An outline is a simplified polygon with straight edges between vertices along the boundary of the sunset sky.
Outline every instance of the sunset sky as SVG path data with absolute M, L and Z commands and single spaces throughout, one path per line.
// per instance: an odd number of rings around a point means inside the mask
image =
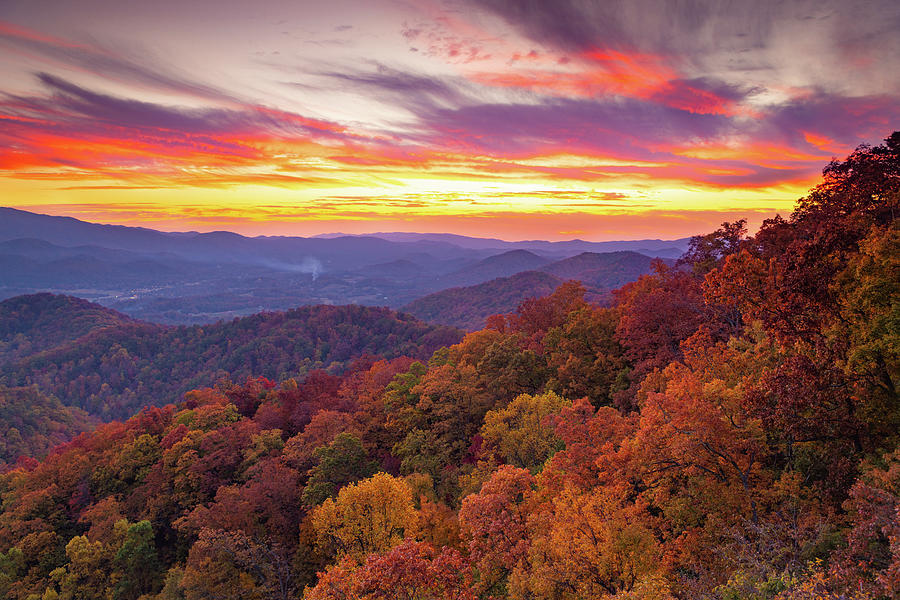
M 489 0 L 481 2 L 426 0 L 237 1 L 5 0 L 0 5 L 0 205 L 98 222 L 146 226 L 166 230 L 231 230 L 246 234 L 308 235 L 329 232 L 442 231 L 515 240 L 674 238 L 710 231 L 723 221 L 747 216 L 752 224 L 791 207 L 818 179 L 825 164 L 862 143 L 876 144 L 900 126 L 900 1 L 677 1 Z

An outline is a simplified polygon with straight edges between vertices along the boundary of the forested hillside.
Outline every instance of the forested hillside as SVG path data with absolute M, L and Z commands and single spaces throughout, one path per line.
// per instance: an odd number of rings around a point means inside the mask
M 770 219 L 750 238 L 740 220 L 693 239 L 689 251 L 676 266 L 664 265 L 617 290 L 609 308 L 588 303 L 582 285 L 568 281 L 546 298 L 526 300 L 511 314 L 491 317 L 484 328 L 418 362 L 410 358 L 357 362 L 341 376 L 318 372 L 277 385 L 265 378 L 189 392 L 179 404 L 155 408 L 81 436 L 40 463 L 0 474 L 0 595 L 15 599 L 101 598 L 157 600 L 223 598 L 333 600 L 417 599 L 630 600 L 709 598 L 723 600 L 889 599 L 900 596 L 900 190 L 900 131 L 878 147 L 861 147 L 842 162 L 834 162 L 789 217 Z M 260 332 L 273 316 L 226 325 L 223 334 L 242 336 L 244 326 Z M 335 331 L 331 345 L 352 332 Z
M 436 349 L 459 340 L 459 332 L 450 328 L 428 325 L 388 309 L 354 306 L 326 306 L 304 307 L 281 313 L 264 313 L 207 326 L 169 327 L 138 322 L 100 306 L 74 298 L 41 294 L 10 299 L 0 304 L 0 383 L 10 386 L 36 385 L 43 391 L 105 420 L 127 418 L 146 405 L 159 406 L 180 400 L 183 393 L 197 387 L 211 386 L 221 379 L 241 381 L 250 376 L 263 376 L 278 381 L 304 375 L 314 369 L 338 372 L 359 356 L 370 355 L 392 358 L 399 356 L 427 357 Z
M 537 271 L 525 271 L 508 277 L 503 277 L 473 286 L 452 288 L 431 294 L 405 305 L 402 310 L 426 322 L 441 323 L 471 331 L 482 328 L 487 317 L 511 311 L 526 298 L 546 296 L 562 283 L 562 279 L 550 274 Z
M 132 319 L 115 311 L 78 298 L 44 293 L 13 298 L 0 302 L 0 364 L 7 364 L 19 359 L 72 342 L 90 333 L 107 328 L 130 325 L 136 323 Z
M 607 291 L 621 286 L 635 280 L 640 276 L 649 272 L 653 261 L 649 256 L 630 251 L 621 251 L 606 253 L 595 253 L 587 252 L 552 263 L 545 266 L 539 270 L 552 274 L 565 280 L 572 279 L 580 280 L 587 286 L 600 290 Z
M 43 395 L 34 388 L 7 388 L 0 385 L 0 472 L 4 470 L 21 458 L 41 457 L 56 446 L 69 441 L 81 432 L 91 429 L 97 424 L 97 420 L 90 417 L 80 409 L 65 406 L 57 399 Z

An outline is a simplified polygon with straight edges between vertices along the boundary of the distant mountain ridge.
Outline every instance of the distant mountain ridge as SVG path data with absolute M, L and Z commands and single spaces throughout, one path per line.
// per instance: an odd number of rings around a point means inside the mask
M 246 260 L 265 257 L 297 262 L 296 252 L 304 253 L 318 252 L 342 268 L 352 267 L 363 261 L 357 256 L 353 264 L 348 265 L 339 259 L 354 251 L 391 255 L 416 249 L 438 251 L 453 248 L 467 250 L 504 250 L 521 249 L 552 255 L 572 255 L 587 251 L 600 252 L 631 250 L 666 257 L 672 252 L 686 250 L 690 239 L 593 242 L 578 240 L 555 242 L 536 240 L 513 242 L 496 239 L 477 238 L 455 234 L 383 233 L 360 235 L 339 234 L 313 237 L 279 236 L 248 237 L 227 231 L 170 233 L 139 227 L 90 223 L 69 217 L 51 216 L 0 206 L 0 241 L 28 238 L 43 240 L 61 246 L 92 245 L 141 252 L 159 252 L 163 247 L 176 254 L 185 254 L 192 258 Z M 366 256 L 365 260 L 372 264 L 386 261 L 380 256 Z
M 619 252 L 599 253 L 585 252 L 544 266 L 540 270 L 554 275 L 562 279 L 573 279 L 582 281 L 585 285 L 607 291 L 617 288 L 636 279 L 641 275 L 650 272 L 653 259 L 645 255 L 631 251 L 617 251 Z
M 503 314 L 513 312 L 522 301 L 528 298 L 545 296 L 551 293 L 564 281 L 551 274 L 539 271 L 526 271 L 504 278 L 499 278 L 473 286 L 452 288 L 431 294 L 405 305 L 401 310 L 428 322 L 445 324 L 470 331 L 474 331 L 484 327 L 486 318 L 495 314 Z
M 486 318 L 494 314 L 513 312 L 520 302 L 527 298 L 547 295 L 566 280 L 580 280 L 589 292 L 588 297 L 597 302 L 604 302 L 609 292 L 651 271 L 654 259 L 629 250 L 609 253 L 585 253 L 541 266 L 536 270 L 529 270 L 471 286 L 450 288 L 430 294 L 405 305 L 401 309 L 423 320 L 473 330 L 483 327 Z
M 550 260 L 523 249 L 516 249 L 486 258 L 475 264 L 438 278 L 435 282 L 442 288 L 458 287 L 474 285 L 501 277 L 508 277 L 517 273 L 535 270 L 551 262 Z
M 549 264 L 590 252 L 595 255 L 613 252 L 629 252 L 662 257 L 680 255 L 687 240 L 649 240 L 614 242 L 542 241 L 510 242 L 451 234 L 422 234 L 408 233 L 303 237 L 273 236 L 248 237 L 225 231 L 167 233 L 144 228 L 97 224 L 0 207 L 0 299 L 42 292 L 70 295 L 92 300 L 145 321 L 167 324 L 204 324 L 265 311 L 287 310 L 301 305 L 352 304 L 398 308 L 417 299 L 448 288 L 472 286 L 525 271 L 549 268 Z M 561 278 L 583 278 L 587 284 L 608 287 L 611 274 L 591 274 L 584 264 L 568 274 L 554 273 Z M 624 283 L 634 269 L 624 261 L 618 284 Z
M 346 236 L 328 239 L 276 236 L 246 237 L 232 232 L 218 231 L 206 233 L 191 232 L 169 233 L 144 228 L 90 223 L 67 217 L 48 216 L 0 206 L 0 242 L 26 238 L 46 241 L 59 246 L 74 246 L 89 245 L 141 253 L 158 253 L 164 250 L 187 260 L 222 263 L 249 264 L 279 268 L 303 267 L 305 258 L 313 257 L 321 264 L 321 269 L 342 270 L 357 268 L 362 263 L 372 263 L 396 259 L 412 251 L 447 251 L 455 248 L 450 244 L 432 241 L 412 242 L 394 242 L 374 237 Z
M 629 250 L 655 257 L 666 258 L 677 258 L 688 248 L 690 237 L 671 240 L 652 239 L 593 242 L 577 239 L 555 242 L 536 240 L 507 241 L 494 238 L 480 238 L 447 233 L 377 232 L 368 234 L 324 234 L 316 237 L 325 239 L 358 235 L 400 242 L 433 241 L 450 243 L 461 247 L 475 249 L 524 249 L 549 254 L 564 254 L 571 255 L 583 252 L 595 252 L 599 253 Z

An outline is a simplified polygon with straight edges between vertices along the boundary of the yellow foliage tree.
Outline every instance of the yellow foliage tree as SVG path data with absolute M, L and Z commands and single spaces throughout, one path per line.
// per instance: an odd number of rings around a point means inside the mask
M 413 502 L 412 491 L 404 481 L 385 473 L 379 473 L 370 478 L 342 488 L 335 499 L 328 499 L 313 512 L 312 521 L 316 534 L 318 547 L 324 553 L 340 557 L 348 556 L 361 562 L 368 554 L 385 552 L 398 544 L 406 537 L 414 534 L 417 528 L 418 515 Z
M 61 574 L 59 598 L 68 600 L 109 599 L 113 598 L 114 578 L 110 577 L 110 562 L 109 549 L 100 542 L 91 542 L 84 536 L 75 536 L 66 545 L 65 552 L 69 562 L 67 570 Z
M 547 418 L 558 413 L 562 408 L 570 403 L 553 392 L 537 395 L 522 394 L 504 408 L 490 411 L 486 414 L 481 432 L 487 453 L 491 453 L 507 464 L 537 472 L 547 459 L 562 447 L 562 441 L 555 435 L 553 423 Z

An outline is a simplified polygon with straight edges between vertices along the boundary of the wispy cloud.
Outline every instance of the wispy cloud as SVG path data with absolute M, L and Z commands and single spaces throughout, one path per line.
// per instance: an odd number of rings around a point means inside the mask
M 107 78 L 152 89 L 156 89 L 212 101 L 230 103 L 236 101 L 235 97 L 213 86 L 203 84 L 187 75 L 181 75 L 171 72 L 171 68 L 158 64 L 147 64 L 153 59 L 146 53 L 128 59 L 128 50 L 120 47 L 107 48 L 94 43 L 78 42 L 47 35 L 0 20 L 0 45 L 6 46 L 9 52 L 24 55 L 32 55 L 45 59 L 52 65 L 59 67 L 72 67 L 89 74 L 101 74 Z

